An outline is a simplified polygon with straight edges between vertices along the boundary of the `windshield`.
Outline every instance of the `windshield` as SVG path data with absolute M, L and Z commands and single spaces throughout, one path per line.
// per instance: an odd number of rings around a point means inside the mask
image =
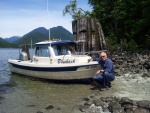
M 56 56 L 63 55 L 71 54 L 67 47 L 63 44 L 59 44 L 61 45 L 52 45 L 52 47 Z
M 36 47 L 35 51 L 35 55 L 41 57 L 50 57 L 50 53 L 49 50 L 47 46 L 46 47 L 42 46 L 40 47 Z

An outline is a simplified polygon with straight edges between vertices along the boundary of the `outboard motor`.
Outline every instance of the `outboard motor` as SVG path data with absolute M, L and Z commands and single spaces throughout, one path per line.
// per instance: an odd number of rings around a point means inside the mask
M 30 58 L 28 46 L 26 43 L 26 40 L 25 43 L 23 46 L 22 50 L 20 54 L 20 60 L 25 61 L 31 60 L 30 59 Z
M 23 61 L 27 61 L 28 59 L 28 57 L 27 53 L 22 51 L 20 54 L 20 60 Z

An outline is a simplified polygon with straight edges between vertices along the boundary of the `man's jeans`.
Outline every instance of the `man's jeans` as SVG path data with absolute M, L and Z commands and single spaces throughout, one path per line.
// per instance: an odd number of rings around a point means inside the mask
M 104 73 L 98 75 L 93 77 L 93 81 L 94 79 L 95 81 L 100 83 L 102 86 L 102 88 L 108 88 L 109 87 L 109 83 L 115 79 L 115 77 L 113 73 L 104 72 Z

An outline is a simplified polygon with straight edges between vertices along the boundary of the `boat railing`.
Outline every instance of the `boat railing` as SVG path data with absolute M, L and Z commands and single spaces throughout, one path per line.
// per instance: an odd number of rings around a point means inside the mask
M 83 52 L 76 52 L 80 55 L 86 55 L 91 56 L 97 54 L 99 55 L 100 52 L 106 52 L 107 54 L 107 50 L 97 50 L 99 51 L 95 51 Z

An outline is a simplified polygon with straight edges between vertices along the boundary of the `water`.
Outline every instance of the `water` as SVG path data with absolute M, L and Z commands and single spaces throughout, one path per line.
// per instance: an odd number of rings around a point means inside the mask
M 10 69 L 9 71 L 7 60 L 10 59 L 14 59 L 15 57 L 15 59 L 19 57 L 18 54 L 18 49 L 1 49 L 0 47 L 0 84 L 2 84 L 10 80 Z
M 73 83 L 70 82 L 68 83 L 60 82 L 55 82 L 48 80 L 39 79 L 28 77 L 23 76 L 15 74 L 11 74 L 11 73 L 8 66 L 7 60 L 10 59 L 18 59 L 19 57 L 18 52 L 19 54 L 18 49 L 4 49 L 0 48 L 0 113 L 36 113 L 40 112 L 45 113 L 71 113 L 73 108 L 77 103 L 81 102 L 82 99 L 93 92 L 90 88 L 93 87 L 89 84 L 75 82 Z

